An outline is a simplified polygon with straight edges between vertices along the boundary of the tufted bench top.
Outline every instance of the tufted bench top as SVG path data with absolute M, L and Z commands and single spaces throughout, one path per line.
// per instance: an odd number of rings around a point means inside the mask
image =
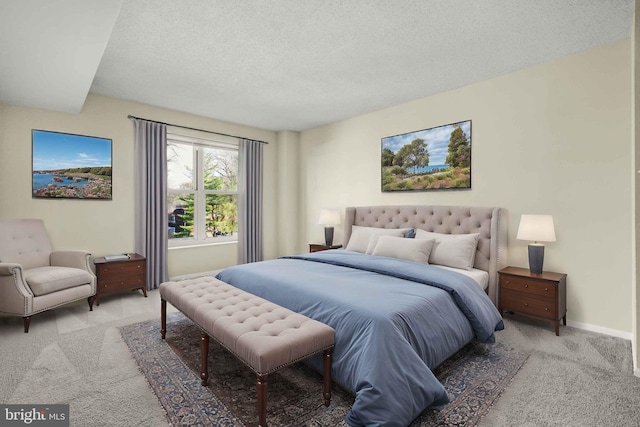
M 331 327 L 241 290 L 210 276 L 180 281 L 161 283 L 160 288 L 160 297 L 174 306 L 260 375 L 265 375 L 333 346 L 334 342 L 334 331 Z

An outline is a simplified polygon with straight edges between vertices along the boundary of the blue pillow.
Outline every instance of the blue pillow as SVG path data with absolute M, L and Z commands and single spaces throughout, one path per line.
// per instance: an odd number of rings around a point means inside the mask
M 404 238 L 414 238 L 415 236 L 415 229 L 413 228 L 409 228 L 404 234 Z

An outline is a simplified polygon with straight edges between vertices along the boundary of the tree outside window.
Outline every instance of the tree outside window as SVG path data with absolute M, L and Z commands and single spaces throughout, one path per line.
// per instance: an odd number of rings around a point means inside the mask
M 238 149 L 236 145 L 225 143 L 218 144 L 214 142 L 207 144 L 188 142 L 183 137 L 179 140 L 168 138 L 167 154 L 168 216 L 168 233 L 171 246 L 202 243 L 237 240 L 238 223 L 237 206 Z

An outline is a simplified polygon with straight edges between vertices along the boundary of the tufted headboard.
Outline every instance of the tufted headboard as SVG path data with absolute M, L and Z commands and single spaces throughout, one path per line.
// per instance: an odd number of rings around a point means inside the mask
M 405 228 L 410 227 L 445 234 L 458 234 L 479 233 L 479 238 L 475 260 L 474 267 L 488 272 L 489 278 L 488 294 L 495 305 L 497 301 L 497 271 L 506 266 L 507 234 L 507 227 L 506 212 L 502 208 L 484 207 L 407 205 L 405 206 L 383 206 L 349 207 L 345 210 L 344 233 L 343 245 L 345 248 L 351 235 L 352 225 L 385 228 Z

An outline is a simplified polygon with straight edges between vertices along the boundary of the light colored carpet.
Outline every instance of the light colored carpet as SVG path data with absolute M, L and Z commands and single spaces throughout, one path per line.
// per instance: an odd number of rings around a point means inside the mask
M 70 403 L 70 425 L 75 426 L 168 426 L 164 411 L 139 370 L 120 334 L 116 327 L 159 317 L 159 292 L 149 292 L 149 298 L 144 298 L 141 293 L 128 293 L 104 297 L 100 306 L 89 312 L 87 302 L 83 301 L 33 316 L 29 333 L 23 333 L 22 318 L 0 317 L 0 359 L 2 363 L 2 374 L 0 378 L 0 402 L 20 404 L 43 404 Z
M 70 403 L 71 426 L 168 426 L 165 413 L 130 354 L 117 328 L 124 325 L 159 318 L 159 293 L 153 290 L 146 299 L 138 293 L 125 293 L 105 297 L 100 306 L 89 312 L 85 301 L 33 316 L 29 334 L 23 334 L 22 319 L 0 317 L 0 358 L 2 365 L 0 380 L 0 403 Z M 484 427 L 511 426 L 640 426 L 640 379 L 632 375 L 631 345 L 629 341 L 561 326 L 560 337 L 556 337 L 550 325 L 507 316 L 505 330 L 497 333 L 497 340 L 531 351 L 531 356 L 480 424 Z
M 497 339 L 511 342 L 517 347 L 531 349 L 531 355 L 498 400 L 479 425 L 485 427 L 508 426 L 574 426 L 578 427 L 625 426 L 640 426 L 640 378 L 633 376 L 631 342 L 626 340 L 567 327 L 560 327 L 560 337 L 556 337 L 551 324 L 507 315 L 505 330 L 497 333 Z

